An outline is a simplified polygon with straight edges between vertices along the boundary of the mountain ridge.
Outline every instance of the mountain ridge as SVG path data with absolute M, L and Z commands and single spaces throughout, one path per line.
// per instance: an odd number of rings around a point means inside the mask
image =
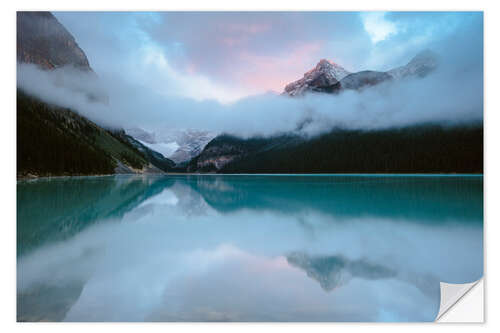
M 322 58 L 315 67 L 304 74 L 303 78 L 292 82 L 286 85 L 282 94 L 286 96 L 295 97 L 302 96 L 308 93 L 338 93 L 343 90 L 359 90 L 363 88 L 376 85 L 387 81 L 404 79 L 410 77 L 424 77 L 436 69 L 438 65 L 438 58 L 437 54 L 430 50 L 423 50 L 415 55 L 406 65 L 400 66 L 387 71 L 380 71 L 366 70 L 355 72 L 348 72 L 342 66 Z
M 44 69 L 53 69 L 67 65 L 71 65 L 81 70 L 93 72 L 86 55 L 77 43 L 75 39 L 63 25 L 50 12 L 20 11 L 17 15 L 17 61 L 25 63 L 34 63 Z
M 238 173 L 449 173 L 483 173 L 483 124 L 464 124 L 452 126 L 445 126 L 430 123 L 397 128 L 391 128 L 375 130 L 352 130 L 337 128 L 316 137 L 308 138 L 292 134 L 263 138 L 254 137 L 247 139 L 226 135 L 221 135 L 212 140 L 199 155 L 189 162 L 187 172 Z

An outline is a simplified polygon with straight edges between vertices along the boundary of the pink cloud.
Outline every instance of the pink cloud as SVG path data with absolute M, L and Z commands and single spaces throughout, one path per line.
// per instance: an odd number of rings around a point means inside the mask
M 225 28 L 229 33 L 255 34 L 268 31 L 271 27 L 271 25 L 267 23 L 258 23 L 248 24 L 234 23 L 230 23 L 226 25 L 225 24 Z
M 164 24 L 159 25 L 156 30 L 150 31 L 154 39 L 166 45 L 179 45 L 180 53 L 171 52 L 167 57 L 177 70 L 206 76 L 221 86 L 234 87 L 252 94 L 272 90 L 281 92 L 286 84 L 302 77 L 303 73 L 314 67 L 321 58 L 330 58 L 339 54 L 346 55 L 347 45 L 353 43 L 352 31 L 363 28 L 357 17 L 350 14 L 326 14 L 283 12 L 270 13 L 232 12 L 204 14 L 195 12 L 187 13 L 164 14 Z M 332 47 L 332 38 L 337 42 Z M 339 64 L 346 65 L 339 60 Z M 348 59 L 352 62 L 353 56 Z
M 303 73 L 312 68 L 321 57 L 320 53 L 325 43 L 318 41 L 295 46 L 290 53 L 283 55 L 263 55 L 243 50 L 238 54 L 241 61 L 253 69 L 251 73 L 245 72 L 237 73 L 236 77 L 245 87 L 262 91 L 271 90 L 281 92 L 286 84 L 302 77 Z

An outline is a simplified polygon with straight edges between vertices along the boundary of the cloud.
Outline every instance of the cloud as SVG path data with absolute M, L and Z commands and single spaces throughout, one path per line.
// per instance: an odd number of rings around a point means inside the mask
M 371 47 L 363 67 L 368 68 L 373 68 L 379 70 L 387 70 L 393 67 L 405 64 L 413 55 L 423 49 L 432 49 L 444 53 L 449 52 L 444 49 L 455 38 L 467 44 L 473 43 L 477 50 L 482 49 L 482 13 L 478 12 L 385 12 L 382 19 L 383 24 L 387 24 L 394 27 L 395 31 L 386 36 L 383 40 L 380 40 Z M 473 38 L 465 38 L 460 34 L 472 32 L 473 31 L 478 32 L 477 36 Z M 481 44 L 478 46 L 474 39 L 480 40 Z
M 369 34 L 373 43 L 376 43 L 385 39 L 389 36 L 393 34 L 397 31 L 396 25 L 392 22 L 385 20 L 385 12 L 364 12 L 366 13 L 361 13 L 361 15 L 365 29 Z
M 129 84 L 136 84 L 143 85 L 162 94 L 175 95 L 181 97 L 190 97 L 198 99 L 217 99 L 223 102 L 235 100 L 247 94 L 240 87 L 233 85 L 223 85 L 219 84 L 209 77 L 185 68 L 181 71 L 172 59 L 172 55 L 168 56 L 163 47 L 154 41 L 145 30 L 158 21 L 158 13 L 112 12 L 53 12 L 57 18 L 75 37 L 79 45 L 88 56 L 91 66 L 99 76 L 112 76 Z M 174 43 L 173 48 L 176 49 L 178 43 Z

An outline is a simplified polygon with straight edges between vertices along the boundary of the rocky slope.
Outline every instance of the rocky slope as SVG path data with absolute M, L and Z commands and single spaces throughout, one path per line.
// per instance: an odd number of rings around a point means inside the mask
M 166 129 L 155 132 L 149 132 L 137 127 L 135 128 L 126 129 L 127 134 L 131 136 L 147 147 L 161 153 L 173 161 L 177 164 L 182 164 L 187 162 L 196 156 L 200 154 L 203 149 L 212 139 L 216 137 L 216 133 L 207 131 L 192 129 Z
M 204 148 L 212 139 L 216 137 L 215 133 L 209 131 L 191 130 L 177 131 L 176 142 L 179 146 L 170 157 L 174 161 L 179 164 L 187 162 L 193 158 L 201 153 Z
M 300 136 L 291 134 L 265 138 L 257 138 L 243 139 L 229 135 L 221 135 L 210 141 L 199 155 L 194 158 L 187 164 L 187 172 L 218 172 L 225 169 L 226 166 L 242 160 L 252 160 L 256 163 L 267 164 L 268 160 L 253 159 L 266 153 L 270 154 L 274 151 L 295 145 L 303 140 Z
M 163 171 L 169 171 L 175 166 L 175 162 L 165 157 L 160 153 L 156 151 L 151 149 L 139 141 L 135 139 L 131 136 L 126 134 L 124 130 L 119 130 L 116 135 L 117 135 L 123 140 L 129 143 L 145 156 L 148 161 L 154 166 Z
M 439 60 L 437 55 L 433 52 L 429 50 L 424 50 L 411 59 L 406 65 L 389 70 L 387 73 L 388 74 L 395 79 L 400 79 L 413 76 L 422 77 L 426 76 L 433 71 L 438 67 Z
M 74 38 L 56 18 L 49 12 L 17 12 L 17 61 L 25 63 L 34 63 L 45 69 L 52 69 L 66 65 L 71 65 L 85 71 L 92 71 L 88 60 L 82 49 L 79 47 Z
M 298 96 L 310 91 L 317 92 L 331 92 L 332 88 L 343 78 L 350 74 L 349 72 L 339 65 L 323 58 L 313 69 L 304 74 L 303 78 L 289 84 L 285 88 L 284 94 L 288 94 L 290 96 Z
M 336 91 L 344 89 L 351 90 L 359 90 L 363 88 L 373 86 L 392 79 L 390 75 L 384 72 L 370 71 L 363 71 L 359 72 L 350 74 L 343 79 L 338 83 L 334 89 Z

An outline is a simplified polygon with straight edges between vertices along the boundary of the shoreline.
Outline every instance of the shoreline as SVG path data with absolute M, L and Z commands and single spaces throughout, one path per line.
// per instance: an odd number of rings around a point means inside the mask
M 33 175 L 17 177 L 16 182 L 31 181 L 56 179 L 73 178 L 86 178 L 91 177 L 96 178 L 122 176 L 145 176 L 149 177 L 154 176 L 158 177 L 179 176 L 385 176 L 389 177 L 408 176 L 458 176 L 462 177 L 466 176 L 471 177 L 484 177 L 484 173 L 187 173 L 174 172 L 170 173 L 130 173 L 108 174 L 86 175 L 70 175 L 48 176 L 39 176 Z

